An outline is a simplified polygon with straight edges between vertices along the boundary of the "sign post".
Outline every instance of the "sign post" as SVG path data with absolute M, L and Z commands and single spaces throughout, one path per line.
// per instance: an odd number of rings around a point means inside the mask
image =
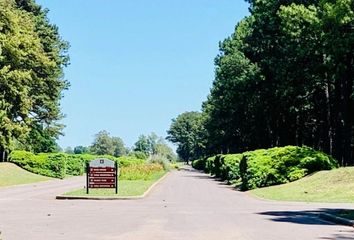
M 89 194 L 89 188 L 115 188 L 115 193 L 118 194 L 118 163 L 111 160 L 105 159 L 96 159 L 91 161 L 87 164 L 86 171 L 87 175 L 86 180 L 86 193 Z

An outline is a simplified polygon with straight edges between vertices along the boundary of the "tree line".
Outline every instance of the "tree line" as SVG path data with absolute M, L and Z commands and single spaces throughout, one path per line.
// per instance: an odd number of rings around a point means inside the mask
M 124 142 L 120 137 L 111 136 L 109 132 L 103 130 L 96 134 L 92 143 L 90 146 L 76 146 L 73 150 L 70 146 L 64 150 L 66 153 L 73 154 L 84 154 L 109 155 L 117 157 L 126 156 L 134 156 L 141 159 L 146 159 L 153 156 L 163 158 L 169 161 L 176 161 L 177 157 L 173 150 L 165 141 L 162 137 L 160 137 L 154 133 L 147 135 L 140 135 L 137 140 L 131 148 L 127 147 Z
M 170 141 L 178 143 L 178 152 L 182 158 L 188 160 L 221 153 L 234 153 L 263 148 L 290 145 L 306 145 L 325 152 L 336 158 L 342 166 L 354 165 L 354 122 L 354 92 L 353 88 L 354 72 L 354 0 L 269 0 L 265 1 L 249 0 L 250 16 L 246 17 L 236 25 L 234 33 L 219 44 L 220 52 L 215 61 L 215 79 L 207 99 L 202 105 L 202 112 L 186 112 L 174 119 L 168 132 Z

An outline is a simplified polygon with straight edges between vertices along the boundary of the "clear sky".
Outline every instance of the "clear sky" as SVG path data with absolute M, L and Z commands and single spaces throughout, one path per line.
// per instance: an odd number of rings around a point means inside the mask
M 66 125 L 65 136 L 60 138 L 59 144 L 63 147 L 82 145 L 87 146 L 91 144 L 96 133 L 101 130 L 107 130 L 113 136 L 120 136 L 129 147 L 135 142 L 140 134 L 148 134 L 152 132 L 164 137 L 172 119 L 186 111 L 199 111 L 210 90 L 214 76 L 214 59 L 218 52 L 218 42 L 231 35 L 237 22 L 248 14 L 248 5 L 242 0 L 84 0 L 37 0 L 38 3 L 50 10 L 49 19 L 58 26 L 61 36 L 71 44 L 69 52 L 71 64 L 65 71 L 65 78 L 71 82 L 70 90 L 64 92 L 62 103 L 62 111 L 66 116 L 62 122 Z

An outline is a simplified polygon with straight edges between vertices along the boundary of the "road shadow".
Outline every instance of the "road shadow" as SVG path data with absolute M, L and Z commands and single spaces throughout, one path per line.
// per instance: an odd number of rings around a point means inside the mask
M 272 217 L 269 220 L 276 222 L 287 222 L 299 224 L 314 225 L 333 225 L 333 223 L 321 220 L 318 217 L 321 212 L 322 211 L 269 211 L 265 212 L 261 212 L 256 214 L 268 216 Z
M 337 231 L 339 232 L 334 234 L 330 237 L 322 237 L 318 239 L 327 240 L 334 240 L 332 239 L 341 240 L 354 240 L 354 229 L 352 230 L 343 230 Z
M 239 186 L 236 186 L 227 181 L 221 179 L 214 176 L 209 175 L 204 172 L 200 170 L 190 169 L 187 169 L 179 171 L 186 171 L 190 173 L 195 173 L 197 174 L 193 174 L 183 175 L 183 177 L 188 178 L 198 179 L 205 180 L 209 180 L 214 182 L 217 183 L 218 186 L 229 189 L 235 191 L 240 192 L 244 192 L 242 191 L 241 191 Z
M 323 220 L 319 218 L 320 214 L 326 213 L 330 214 L 334 214 L 334 213 L 346 210 L 347 209 L 331 208 L 322 208 L 314 210 L 298 211 L 271 211 L 256 213 L 260 215 L 269 216 L 269 221 L 280 222 L 288 222 L 297 224 L 316 225 L 335 225 L 335 224 L 325 220 Z M 353 234 L 352 238 L 344 238 L 347 239 L 354 239 L 354 234 Z M 336 239 L 338 238 L 333 238 Z

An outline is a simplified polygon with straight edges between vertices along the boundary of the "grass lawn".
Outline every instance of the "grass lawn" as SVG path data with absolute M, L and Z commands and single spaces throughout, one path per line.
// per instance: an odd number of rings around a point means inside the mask
M 113 189 L 89 189 L 89 195 L 86 194 L 86 189 L 79 189 L 71 192 L 65 193 L 64 194 L 64 195 L 69 196 L 97 196 L 114 197 L 139 196 L 145 193 L 152 184 L 153 184 L 163 176 L 164 176 L 166 172 L 162 171 L 155 174 L 148 180 L 119 180 L 118 187 L 119 185 L 118 191 L 118 195 L 115 194 L 115 190 Z
M 276 200 L 311 202 L 325 202 L 348 203 L 354 203 L 354 167 L 347 167 L 332 170 L 330 171 L 321 171 L 294 182 L 286 184 L 252 190 L 249 192 L 261 198 Z
M 43 181 L 50 180 L 51 178 L 31 173 L 23 169 L 12 163 L 0 163 L 0 187 L 16 185 L 21 184 L 25 184 Z

